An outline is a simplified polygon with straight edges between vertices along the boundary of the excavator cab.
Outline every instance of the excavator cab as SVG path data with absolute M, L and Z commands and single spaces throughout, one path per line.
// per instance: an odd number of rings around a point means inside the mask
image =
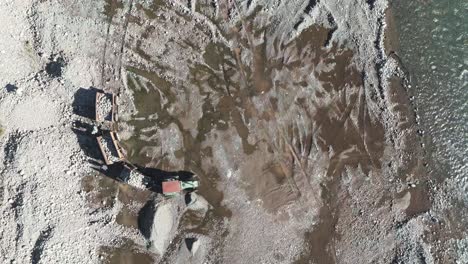
M 199 182 L 193 177 L 192 179 L 188 180 L 180 180 L 178 176 L 176 176 L 164 180 L 162 183 L 162 187 L 163 195 L 167 197 L 174 197 L 181 194 L 184 190 L 189 191 L 195 190 L 199 186 Z

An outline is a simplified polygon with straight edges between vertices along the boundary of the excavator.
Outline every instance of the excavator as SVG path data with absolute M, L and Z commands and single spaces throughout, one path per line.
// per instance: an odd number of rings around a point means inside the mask
M 123 164 L 123 168 L 118 179 L 137 188 L 144 189 L 151 189 L 149 185 L 154 181 L 148 176 L 142 173 L 139 168 L 131 163 L 126 159 L 124 150 L 120 145 L 117 133 L 110 130 L 100 130 L 96 135 L 97 142 L 102 154 L 106 167 L 115 164 Z M 99 91 L 96 94 L 96 122 L 101 123 L 110 123 L 104 126 L 114 128 L 116 127 L 115 123 L 117 119 L 116 110 L 116 96 L 111 93 L 106 93 Z M 196 180 L 196 176 L 192 175 L 189 179 L 182 180 L 178 174 L 162 179 L 162 192 L 164 196 L 169 198 L 177 196 L 185 192 L 191 192 L 198 188 L 199 184 L 198 180 Z

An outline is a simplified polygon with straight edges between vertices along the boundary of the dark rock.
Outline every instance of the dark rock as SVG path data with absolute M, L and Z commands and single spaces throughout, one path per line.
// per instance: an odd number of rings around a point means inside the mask
M 11 84 L 7 84 L 5 87 L 5 89 L 8 91 L 6 92 L 12 93 L 10 92 L 14 92 L 19 88 L 16 86 Z

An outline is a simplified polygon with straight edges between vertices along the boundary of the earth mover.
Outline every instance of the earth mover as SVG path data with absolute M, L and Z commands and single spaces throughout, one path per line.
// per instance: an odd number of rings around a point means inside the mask
M 92 135 L 96 134 L 97 143 L 100 149 L 106 166 L 116 164 L 124 164 L 123 169 L 118 177 L 122 181 L 137 188 L 148 189 L 154 182 L 151 178 L 140 172 L 138 168 L 127 160 L 123 149 L 120 145 L 117 133 L 115 132 L 117 117 L 117 113 L 116 96 L 112 93 L 107 93 L 103 91 L 97 91 L 95 99 L 95 121 L 102 126 L 110 127 L 110 129 L 104 130 L 99 129 L 94 125 Z M 174 197 L 181 194 L 185 191 L 189 192 L 198 188 L 199 182 L 193 176 L 186 180 L 186 177 L 182 177 L 176 175 L 162 180 L 162 192 L 165 197 Z
M 175 197 L 181 194 L 185 191 L 189 192 L 194 190 L 199 187 L 199 182 L 193 176 L 187 180 L 181 180 L 179 176 L 175 175 L 168 178 L 164 178 L 161 183 L 162 187 L 162 193 L 165 197 L 170 198 Z M 154 182 L 151 177 L 147 176 L 141 172 L 139 170 L 136 166 L 128 162 L 124 162 L 124 168 L 121 173 L 119 180 L 120 180 L 134 187 L 142 189 L 151 189 L 151 185 L 155 183 Z
M 162 191 L 164 196 L 169 197 L 174 197 L 180 194 L 185 190 L 187 191 L 191 191 L 199 187 L 199 183 L 198 181 L 194 179 L 188 180 L 183 180 L 185 181 L 180 180 L 178 176 L 176 176 L 171 178 L 167 179 L 162 182 Z

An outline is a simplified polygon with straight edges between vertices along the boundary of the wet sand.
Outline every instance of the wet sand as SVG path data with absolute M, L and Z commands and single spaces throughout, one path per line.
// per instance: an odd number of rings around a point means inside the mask
M 168 38 L 168 45 L 162 50 L 153 50 L 150 43 L 160 36 L 158 28 L 140 21 L 155 21 L 163 26 L 175 22 L 167 16 L 174 15 L 176 23 L 184 24 L 190 19 L 161 2 L 147 8 L 138 5 L 129 26 L 132 32 L 140 32 L 131 36 L 127 47 L 138 60 L 131 60 L 125 66 L 127 86 L 131 93 L 136 112 L 123 121 L 136 132 L 124 144 L 130 161 L 143 166 L 169 171 L 189 170 L 199 175 L 201 184 L 198 193 L 206 198 L 213 208 L 203 219 L 187 212 L 182 217 L 178 233 L 162 258 L 168 262 L 188 232 L 210 236 L 218 249 L 229 249 L 230 243 L 227 239 L 238 239 L 223 222 L 233 218 L 233 214 L 241 214 L 242 209 L 232 210 L 225 200 L 226 185 L 234 173 L 236 185 L 250 202 L 256 202 L 277 221 L 292 218 L 302 219 L 310 211 L 317 211 L 316 222 L 306 221 L 300 224 L 309 230 L 303 236 L 305 248 L 297 256 L 297 263 L 340 263 L 352 250 L 339 254 L 347 247 L 359 250 L 360 246 L 354 243 L 370 236 L 377 240 L 381 232 L 392 234 L 385 239 L 392 239 L 396 223 L 404 222 L 425 212 L 431 207 L 417 146 L 411 138 L 415 133 L 413 113 L 401 80 L 391 79 L 383 97 L 385 101 L 380 101 L 366 81 L 366 72 L 354 63 L 356 53 L 351 48 L 329 41 L 336 29 L 315 25 L 309 26 L 292 39 L 286 39 L 268 34 L 269 26 L 253 16 L 245 17 L 226 31 L 225 37 L 235 44 L 230 47 L 220 42 L 206 42 L 203 37 L 209 34 L 204 26 L 197 25 L 191 29 L 198 38 L 187 39 L 180 33 Z M 397 44 L 397 37 L 392 28 L 392 14 L 387 10 L 384 52 L 389 56 Z M 400 165 L 382 161 L 390 160 L 387 153 L 400 144 L 402 154 L 412 158 Z M 135 215 L 125 209 L 117 217 L 120 224 L 130 227 L 136 227 Z M 379 256 L 388 259 L 400 242 L 395 242 L 382 250 Z M 386 111 L 397 113 L 398 119 L 385 124 L 383 120 Z M 389 129 L 393 125 L 406 135 L 393 139 Z M 165 62 L 163 58 L 177 58 L 180 68 Z M 403 199 L 401 210 L 392 208 L 394 199 Z M 397 181 L 386 177 L 390 171 L 396 173 Z M 222 20 L 216 20 L 221 29 L 225 27 Z M 171 15 L 161 15 L 163 11 Z
M 182 89 L 197 89 L 205 98 L 190 97 L 190 102 L 181 101 L 173 96 L 180 93 L 175 86 L 162 81 L 158 73 L 140 69 L 133 66 L 127 68 L 129 72 L 129 86 L 133 90 L 139 117 L 157 112 L 157 119 L 152 122 L 145 120 L 131 122 L 140 130 L 146 123 L 155 124 L 159 130 L 166 129 L 171 122 L 179 129 L 183 144 L 175 147 L 182 155 L 173 155 L 183 160 L 183 168 L 176 162 L 163 158 L 173 153 L 159 154 L 159 168 L 166 170 L 192 170 L 201 178 L 201 187 L 199 191 L 214 207 L 215 212 L 211 217 L 223 218 L 231 216 L 229 210 L 221 209 L 222 193 L 217 194 L 221 169 L 211 166 L 219 148 L 224 149 L 233 167 L 240 171 L 246 192 L 252 200 L 261 199 L 266 210 L 277 214 L 282 208 L 300 200 L 309 206 L 324 203 L 320 210 L 320 224 L 309 234 L 312 251 L 305 254 L 306 258 L 314 258 L 319 262 L 332 259 L 333 242 L 336 238 L 335 227 L 337 217 L 340 176 L 346 167 L 360 167 L 367 175 L 372 170 L 380 170 L 384 144 L 383 125 L 368 111 L 361 73 L 352 64 L 353 51 L 335 45 L 324 49 L 330 30 L 316 26 L 310 27 L 289 43 L 283 43 L 278 39 L 270 39 L 265 35 L 263 44 L 253 46 L 251 40 L 265 31 L 257 28 L 245 19 L 238 28 L 232 29 L 234 41 L 240 45 L 231 49 L 221 44 L 209 44 L 203 54 L 206 65 L 189 63 L 189 82 Z M 311 165 L 307 158 L 316 146 L 320 152 L 334 151 L 325 172 L 326 179 L 321 190 L 312 186 L 308 171 Z M 180 120 L 190 113 L 183 111 L 167 111 L 172 107 L 189 109 L 197 105 L 200 101 L 203 115 L 195 127 L 185 127 Z M 311 94 L 303 88 L 309 86 L 307 78 L 301 74 L 311 70 L 324 87 Z M 138 155 L 149 142 L 138 143 L 138 134 L 126 144 L 129 151 Z M 283 120 L 296 112 L 306 119 L 307 124 L 296 123 L 293 119 Z M 318 67 L 332 68 L 328 73 L 313 69 Z M 156 61 L 145 53 L 144 58 L 151 62 Z M 325 104 L 320 102 L 321 98 L 330 98 Z M 144 161 L 137 158 L 131 154 L 132 161 Z M 236 137 L 240 139 L 241 145 L 236 147 Z M 161 138 L 154 143 L 161 143 L 167 139 Z M 274 49 L 267 52 L 267 47 L 272 45 Z M 304 125 L 308 126 L 305 131 L 300 131 Z M 145 103 L 137 98 L 153 102 Z M 291 82 L 291 77 L 300 78 Z M 152 110 L 144 106 L 153 106 Z M 231 149 L 240 149 L 237 153 Z

